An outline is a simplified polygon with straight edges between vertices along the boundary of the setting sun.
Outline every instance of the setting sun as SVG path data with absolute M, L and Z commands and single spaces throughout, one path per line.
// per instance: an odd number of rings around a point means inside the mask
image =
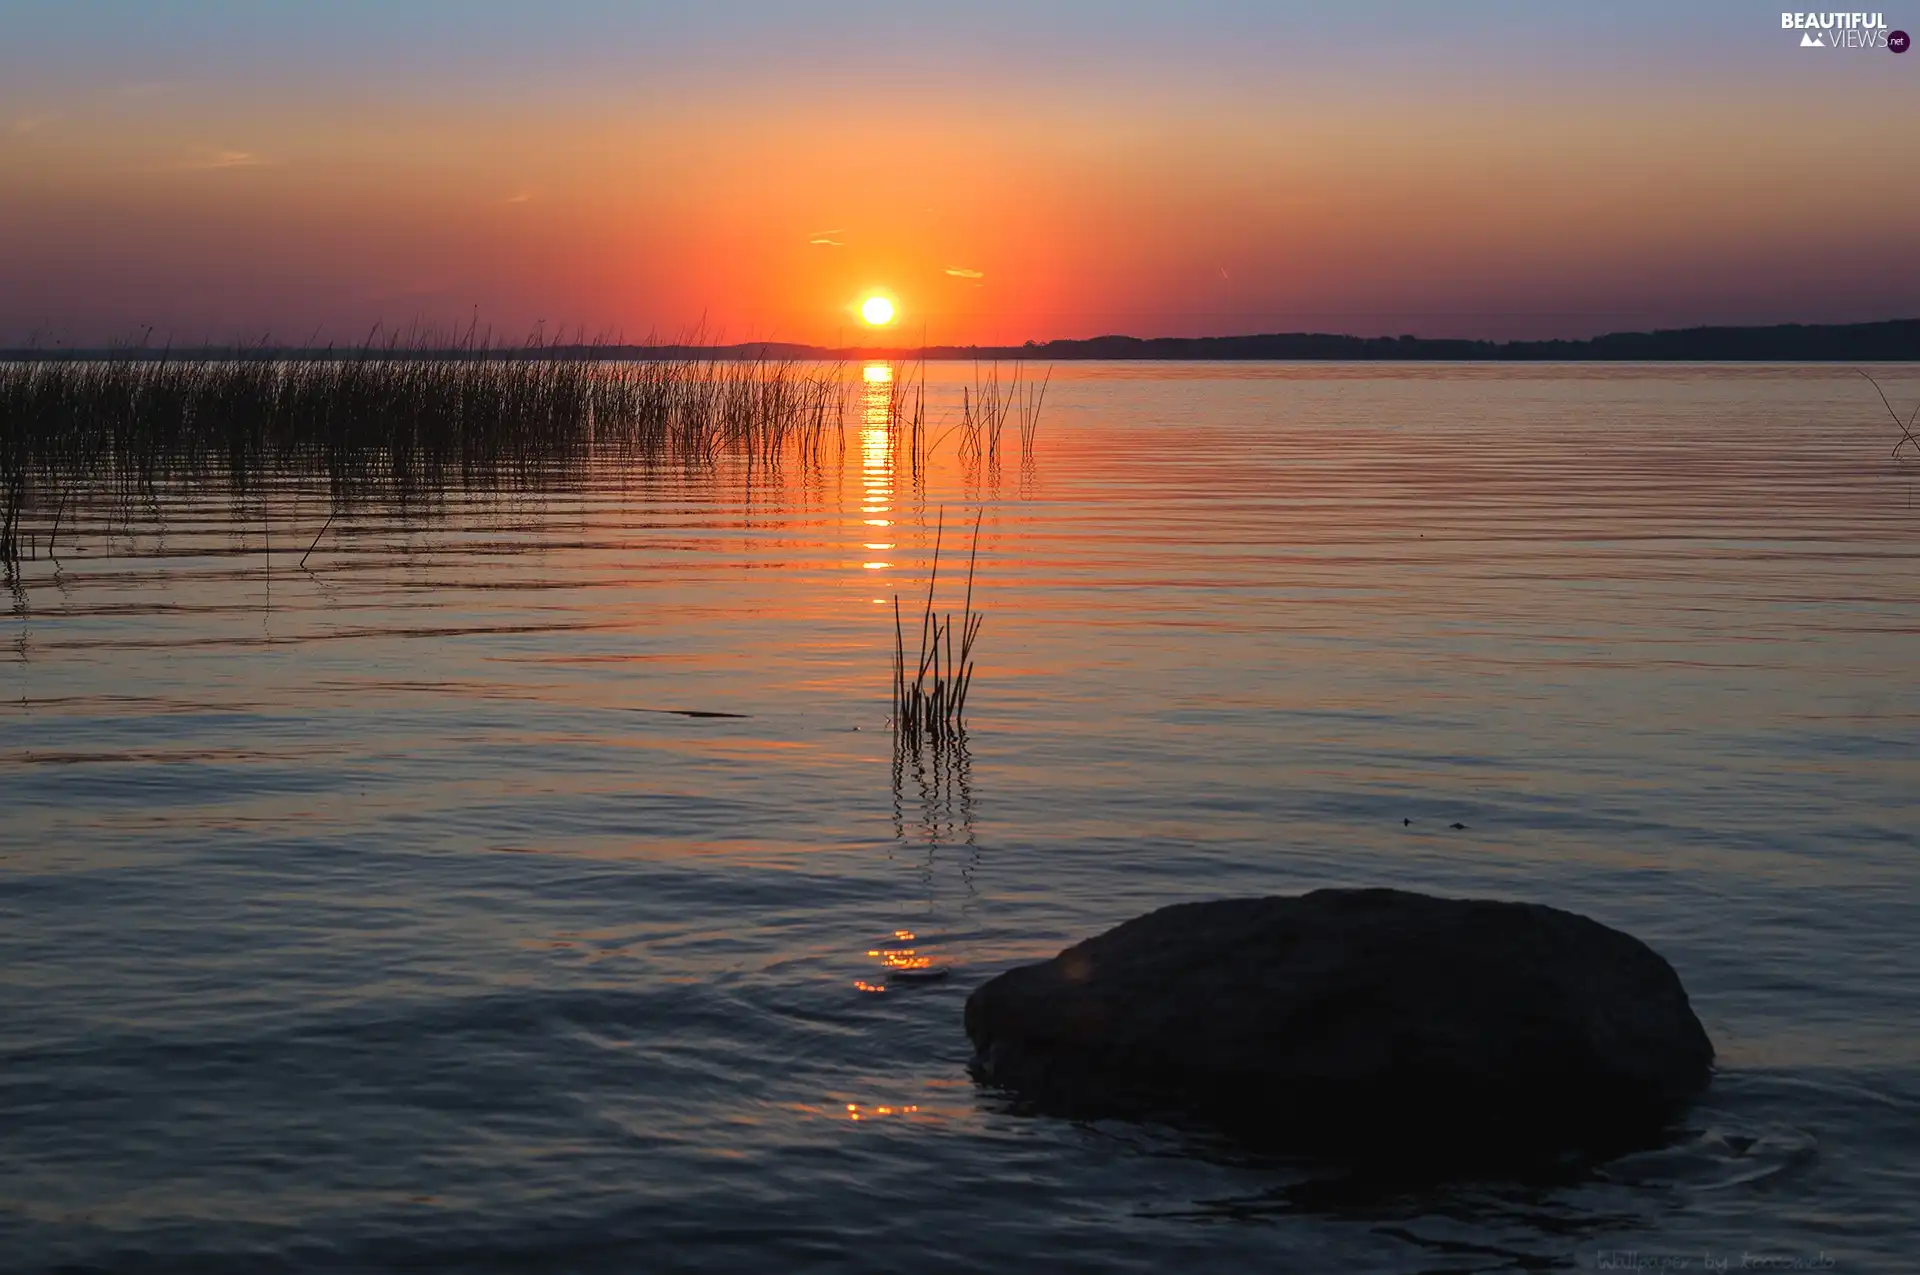
M 868 298 L 862 303 L 860 313 L 865 322 L 874 326 L 884 326 L 894 319 L 894 305 L 886 297 L 875 295 Z

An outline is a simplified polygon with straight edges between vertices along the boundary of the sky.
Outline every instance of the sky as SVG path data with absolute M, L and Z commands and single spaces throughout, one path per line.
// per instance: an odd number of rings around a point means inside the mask
M 1513 339 L 1714 323 L 1841 322 L 1920 316 L 1920 52 L 1801 46 L 1777 8 L 1748 3 L 1439 4 L 1232 2 L 640 3 L 331 0 L 325 4 L 0 0 L 0 343 L 359 341 L 373 331 L 490 331 L 497 342 L 566 336 L 875 343 L 858 306 L 876 292 L 895 302 L 895 343 L 1005 343 L 1121 332 L 1150 337 L 1301 330 Z M 1882 11 L 1888 28 L 1920 32 L 1920 0 Z

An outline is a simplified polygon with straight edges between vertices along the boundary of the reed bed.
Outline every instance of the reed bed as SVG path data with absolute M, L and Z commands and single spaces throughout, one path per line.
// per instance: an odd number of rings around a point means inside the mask
M 952 612 L 936 613 L 935 602 L 944 517 L 936 522 L 936 540 L 920 628 L 918 653 L 910 681 L 904 625 L 897 594 L 894 600 L 896 624 L 893 729 L 896 748 L 916 752 L 926 743 L 937 751 L 965 744 L 965 706 L 974 673 L 972 651 L 985 616 L 972 608 L 971 602 L 983 511 L 976 517 L 968 566 L 964 605 L 957 623 Z
M 997 361 L 983 373 L 976 362 L 972 387 L 962 387 L 962 455 L 974 459 L 983 458 L 995 466 L 999 463 L 1003 435 L 1009 416 L 1014 416 L 1024 455 L 1031 453 L 1046 391 L 1051 379 L 1051 367 L 1038 383 L 1024 378 L 1025 366 L 1016 360 L 1010 378 L 1003 384 Z
M 829 445 L 843 445 L 847 390 L 839 367 L 778 361 L 729 361 L 701 358 L 624 359 L 467 349 L 452 356 L 388 347 L 351 356 L 58 359 L 0 364 L 0 560 L 15 561 L 34 543 L 23 527 L 30 509 L 62 509 L 74 495 L 139 497 L 170 481 L 225 477 L 237 492 L 280 478 L 325 478 L 336 503 L 362 494 L 411 499 L 458 488 L 536 488 L 596 459 L 710 460 L 726 454 L 772 463 L 796 456 L 818 462 Z

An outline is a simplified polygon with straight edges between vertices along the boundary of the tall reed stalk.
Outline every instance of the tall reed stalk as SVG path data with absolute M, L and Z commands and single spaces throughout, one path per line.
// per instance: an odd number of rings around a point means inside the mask
M 1053 370 L 1050 366 L 1036 387 L 1031 381 L 1021 390 L 1019 408 L 1019 428 L 1023 457 L 1031 458 L 1034 449 L 1040 415 Z
M 1907 448 L 1913 448 L 1914 458 L 1920 458 L 1920 437 L 1916 437 L 1914 430 L 1916 421 L 1920 419 L 1920 404 L 1916 404 L 1914 412 L 1903 422 L 1885 391 L 1873 376 L 1861 369 L 1855 370 L 1872 385 L 1901 437 L 1893 446 L 1891 458 L 1903 463 L 1909 458 L 1904 454 Z
M 957 626 L 954 615 L 934 610 L 943 530 L 943 514 L 937 522 L 934 552 L 920 627 L 918 650 L 910 680 L 904 624 L 897 594 L 894 600 L 896 631 L 893 728 L 896 746 L 916 751 L 925 743 L 937 749 L 965 741 L 964 710 L 974 671 L 973 650 L 984 616 L 971 607 L 971 599 L 984 509 L 976 517 L 967 575 L 965 598 Z

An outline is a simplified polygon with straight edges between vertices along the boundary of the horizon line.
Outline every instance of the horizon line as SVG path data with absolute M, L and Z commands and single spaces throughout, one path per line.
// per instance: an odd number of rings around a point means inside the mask
M 499 345 L 468 342 L 342 345 L 272 345 L 264 341 L 157 346 L 149 343 L 0 347 L 0 361 L 45 361 L 58 358 L 283 357 L 328 358 L 408 357 L 413 358 L 497 357 L 766 358 L 933 360 L 1048 357 L 1069 360 L 1152 361 L 1280 361 L 1578 359 L 1677 361 L 1920 361 L 1920 317 L 1833 324 L 1704 325 L 1609 332 L 1582 338 L 1493 339 L 1300 331 L 1190 337 L 1113 334 L 1012 344 L 828 345 L 767 339 L 736 342 L 585 340 Z

